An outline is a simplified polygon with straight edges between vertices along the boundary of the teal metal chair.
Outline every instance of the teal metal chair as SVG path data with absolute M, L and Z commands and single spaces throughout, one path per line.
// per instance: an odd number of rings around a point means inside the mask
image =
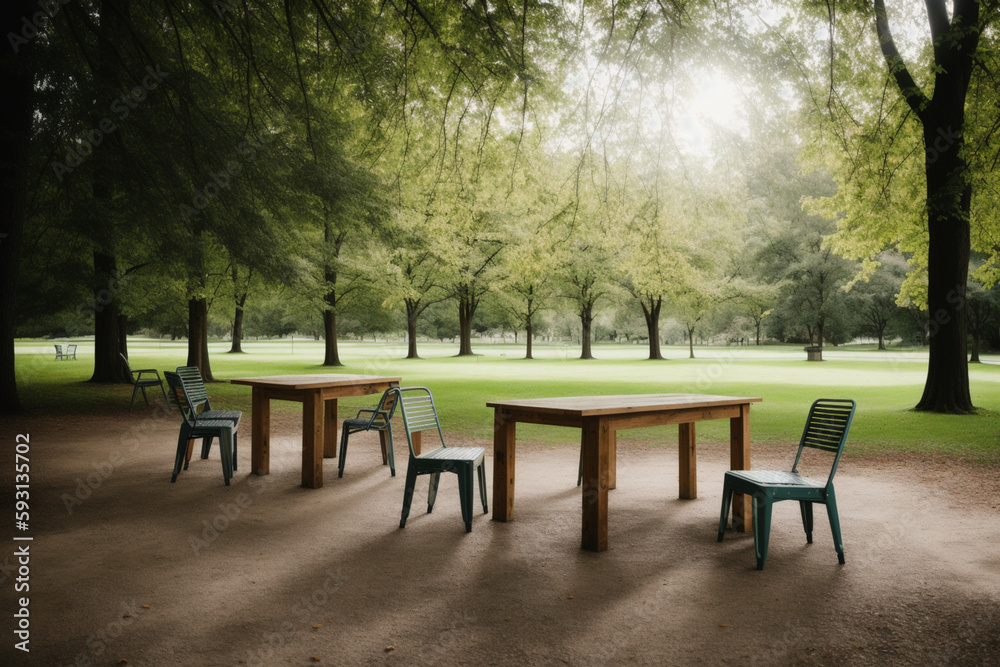
M 481 447 L 446 447 L 431 392 L 426 387 L 391 388 L 390 391 L 398 392 L 400 407 L 407 436 L 410 455 L 408 464 L 400 528 L 404 528 L 409 514 L 417 477 L 426 474 L 430 475 L 428 498 L 428 514 L 433 510 L 441 472 L 457 473 L 458 477 L 462 516 L 468 533 L 472 528 L 474 478 L 478 474 L 480 497 L 484 512 L 488 514 L 484 462 L 485 450 Z M 442 446 L 416 456 L 413 444 L 413 434 L 435 430 Z
M 763 570 L 767 555 L 772 509 L 774 502 L 785 500 L 799 500 L 802 519 L 808 543 L 812 544 L 813 518 L 813 504 L 822 504 L 826 506 L 839 563 L 844 564 L 845 560 L 833 481 L 852 421 L 856 405 L 852 399 L 819 399 L 812 404 L 791 471 L 730 470 L 725 474 L 718 539 L 722 543 L 734 491 L 753 496 L 752 515 L 756 561 L 756 569 Z M 832 466 L 825 481 L 812 480 L 799 474 L 798 468 L 804 448 L 813 448 L 833 454 Z
M 134 371 L 131 368 L 128 359 L 125 355 L 120 353 L 120 356 L 123 361 L 130 383 L 134 386 L 129 407 L 129 413 L 132 410 L 137 393 L 141 390 L 145 402 L 147 406 L 149 405 L 146 393 L 146 388 L 159 387 L 169 408 L 170 404 L 165 393 L 162 380 L 156 369 L 145 369 Z
M 55 360 L 57 361 L 66 359 L 61 345 L 57 344 L 54 345 L 55 351 Z
M 186 389 L 188 402 L 197 420 L 224 420 L 232 422 L 235 434 L 242 417 L 242 412 L 233 410 L 218 410 L 212 408 L 208 393 L 199 369 L 195 366 L 188 367 L 177 367 L 176 372 L 183 381 Z M 202 459 L 208 459 L 213 436 L 208 435 L 203 438 L 201 455 Z M 186 470 L 191 456 L 190 449 L 187 454 L 185 465 Z
M 64 360 L 77 360 L 77 344 L 68 344 L 64 356 Z
M 359 411 L 356 418 L 343 420 L 342 427 L 338 466 L 338 477 L 342 477 L 344 472 L 349 436 L 354 433 L 369 431 L 378 431 L 380 435 L 383 463 L 390 466 L 391 476 L 395 476 L 394 446 L 393 442 L 391 421 L 397 405 L 399 395 L 393 387 L 384 392 L 377 406 L 373 409 L 363 409 Z
M 225 484 L 229 486 L 233 473 L 238 467 L 236 427 L 232 421 L 223 419 L 208 419 L 200 418 L 188 398 L 189 390 L 181 375 L 165 370 L 164 375 L 169 387 L 169 402 L 178 408 L 182 419 L 171 482 L 175 482 L 182 469 L 188 468 L 185 458 L 189 449 L 189 442 L 197 438 L 216 437 L 220 440 L 220 454 Z

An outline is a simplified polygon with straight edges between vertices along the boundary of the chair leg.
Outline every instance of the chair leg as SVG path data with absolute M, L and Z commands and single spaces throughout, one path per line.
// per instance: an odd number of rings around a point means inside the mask
M 756 570 L 763 570 L 767 556 L 772 506 L 771 498 L 764 491 L 758 491 L 754 494 L 753 501 L 754 542 L 757 565 Z
M 231 458 L 232 464 L 232 470 L 235 471 L 238 469 L 238 435 L 235 425 L 232 431 L 232 454 Z
M 394 477 L 396 473 L 394 455 L 394 443 L 392 431 L 391 423 L 387 425 L 386 432 L 387 443 L 386 443 L 388 450 L 388 458 L 391 474 Z
M 807 538 L 807 544 L 813 544 L 813 502 L 809 501 L 799 501 L 801 516 L 802 514 L 803 525 Z
M 430 474 L 430 481 L 428 493 L 428 507 L 427 512 L 431 513 L 436 500 L 440 476 L 440 472 L 435 472 Z
M 140 388 L 138 385 L 134 385 L 134 389 L 133 390 L 129 407 L 129 412 L 131 412 L 134 404 L 137 393 Z
M 201 459 L 209 459 L 210 449 L 213 440 L 213 436 L 209 435 L 204 437 L 202 441 Z
M 400 529 L 404 528 L 409 515 L 416 482 L 417 474 L 416 468 L 411 459 L 411 465 L 408 467 L 405 485 L 403 504 L 400 523 Z
M 185 460 L 184 463 L 184 470 L 187 470 L 189 468 L 189 464 L 193 454 L 194 442 L 196 441 L 193 439 L 188 439 L 187 443 Z
M 188 441 L 183 432 L 181 432 L 178 439 L 178 443 L 175 456 L 175 462 L 171 481 L 172 483 L 176 481 L 177 477 L 181 471 L 187 449 Z
M 733 490 L 728 480 L 724 480 L 724 486 L 723 490 L 721 511 L 717 538 L 718 542 L 722 542 L 724 534 L 728 521 L 729 513 L 733 494 Z
M 230 485 L 230 480 L 232 476 L 232 430 L 221 430 L 219 434 L 220 448 L 220 456 L 222 461 L 223 473 L 226 487 Z
M 461 467 L 458 472 L 458 477 L 461 509 L 462 517 L 465 524 L 466 532 L 471 532 L 472 526 L 472 510 L 473 474 L 472 465 Z
M 347 427 L 342 427 L 341 440 L 338 461 L 338 477 L 342 479 L 345 465 L 348 442 L 348 438 L 350 433 Z
M 838 560 L 840 564 L 845 564 L 845 559 L 838 514 L 834 490 L 831 484 L 828 492 L 826 502 L 827 511 L 835 546 L 838 556 Z
M 486 487 L 485 467 L 484 463 L 480 463 L 478 467 L 478 476 L 480 495 L 483 507 L 484 514 L 488 514 L 488 505 Z
M 148 406 L 149 404 L 147 396 L 144 385 L 139 388 L 141 389 L 145 404 Z

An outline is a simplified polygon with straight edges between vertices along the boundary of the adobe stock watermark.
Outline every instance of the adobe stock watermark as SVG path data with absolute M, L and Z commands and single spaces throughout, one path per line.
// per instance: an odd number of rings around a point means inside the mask
M 962 138 L 962 134 L 954 132 L 950 125 L 946 128 L 937 128 L 937 135 L 931 145 L 929 141 L 926 147 L 926 159 L 927 163 L 933 163 L 937 161 L 942 154 L 947 152 Z
M 82 132 L 71 144 L 63 162 L 53 161 L 51 165 L 58 182 L 62 183 L 64 177 L 82 164 L 85 158 L 91 155 L 103 142 L 105 137 L 115 132 L 119 128 L 109 115 L 99 121 L 96 127 Z M 149 93 L 159 86 L 169 73 L 164 71 L 158 65 L 145 67 L 147 74 L 138 85 L 116 98 L 110 105 L 111 112 L 116 115 L 119 121 L 124 121 L 139 104 L 147 99 Z
M 53 19 L 59 11 L 61 6 L 68 4 L 70 0 L 40 0 L 37 4 L 40 10 L 32 15 L 22 17 L 21 33 L 8 32 L 7 38 L 13 53 L 18 54 L 21 47 L 27 44 L 33 39 L 46 31 L 45 24 Z
M 228 160 L 219 172 L 209 172 L 209 181 L 201 188 L 194 191 L 190 205 L 183 203 L 179 205 L 180 214 L 185 222 L 190 222 L 192 218 L 198 215 L 220 196 L 223 190 L 228 190 L 232 183 L 259 154 L 277 138 L 277 133 L 268 133 L 259 138 L 253 137 L 240 143 L 235 150 L 243 160 L 232 159 Z M 278 125 L 286 123 L 293 119 L 293 115 L 287 113 L 277 120 Z

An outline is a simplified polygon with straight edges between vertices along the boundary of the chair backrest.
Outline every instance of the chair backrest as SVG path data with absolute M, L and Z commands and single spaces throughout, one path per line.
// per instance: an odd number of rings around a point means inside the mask
M 68 344 L 66 352 L 67 356 L 71 355 L 75 356 L 77 347 L 79 347 L 75 344 Z
M 58 344 L 54 345 L 56 352 L 57 355 L 60 356 L 63 354 L 62 346 Z
M 369 422 L 369 426 L 376 423 L 380 424 L 390 422 L 393 416 L 399 401 L 399 394 L 395 387 L 391 387 L 384 392 Z
M 435 430 L 439 437 L 441 448 L 445 446 L 437 412 L 430 390 L 424 387 L 411 387 L 401 388 L 397 387 L 389 390 L 397 394 L 405 428 L 411 457 L 416 457 L 413 446 L 413 433 Z
M 119 354 L 125 366 L 126 373 L 130 383 L 135 384 L 134 375 L 130 367 L 130 364 L 127 357 L 124 354 L 120 353 Z
M 849 432 L 856 406 L 855 401 L 848 399 L 818 399 L 811 406 L 792 470 L 796 473 L 804 448 L 808 447 L 830 452 L 835 454 L 826 486 L 831 485 Z
M 211 409 L 210 400 L 207 393 L 207 389 L 201 376 L 200 371 L 196 366 L 189 366 L 187 367 L 178 367 L 176 372 L 183 382 L 185 392 L 191 407 L 194 412 L 192 416 L 194 418 L 202 411 Z
M 167 382 L 168 386 L 167 396 L 169 404 L 171 408 L 177 408 L 184 420 L 190 425 L 194 426 L 194 414 L 187 396 L 184 380 L 176 373 L 168 371 L 164 371 L 164 378 Z

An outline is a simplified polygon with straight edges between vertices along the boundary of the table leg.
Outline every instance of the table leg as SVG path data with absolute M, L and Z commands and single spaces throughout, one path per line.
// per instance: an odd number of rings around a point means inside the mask
M 388 464 L 388 448 L 391 446 L 388 440 L 388 434 L 386 430 L 379 430 L 380 443 L 383 462 L 383 466 Z
M 417 457 L 421 454 L 422 440 L 422 432 L 418 431 L 411 434 L 411 439 L 413 447 L 414 453 Z
M 319 391 L 305 391 L 303 395 L 303 435 L 302 464 L 302 486 L 309 488 L 321 488 L 323 484 L 323 402 Z
M 616 478 L 617 472 L 616 468 L 617 456 L 617 432 L 614 430 L 610 430 L 608 435 L 609 445 L 608 481 L 608 486 L 609 490 L 616 488 Z
M 750 404 L 740 405 L 740 415 L 730 419 L 731 443 L 731 459 L 730 468 L 734 470 L 750 470 L 750 425 L 749 416 Z M 733 494 L 732 507 L 732 524 L 735 531 L 746 532 L 752 529 L 752 498 L 748 495 L 737 492 Z
M 494 435 L 493 514 L 493 520 L 506 522 L 513 518 L 515 479 L 515 444 L 516 422 L 507 418 L 496 408 L 494 418 Z
M 607 421 L 599 417 L 584 418 L 582 429 L 583 483 L 582 543 L 581 548 L 592 551 L 601 552 L 608 549 L 608 499 L 609 469 L 611 430 Z
M 262 388 L 252 387 L 252 416 L 251 451 L 252 457 L 251 468 L 254 473 L 260 475 L 269 474 L 269 441 L 270 419 L 270 404 L 269 399 Z
M 695 423 L 679 423 L 679 498 L 684 499 L 697 499 L 697 474 L 696 451 L 696 432 Z
M 324 401 L 324 421 L 323 454 L 324 458 L 336 458 L 338 449 L 338 431 L 337 427 L 338 409 L 338 398 L 332 398 Z

